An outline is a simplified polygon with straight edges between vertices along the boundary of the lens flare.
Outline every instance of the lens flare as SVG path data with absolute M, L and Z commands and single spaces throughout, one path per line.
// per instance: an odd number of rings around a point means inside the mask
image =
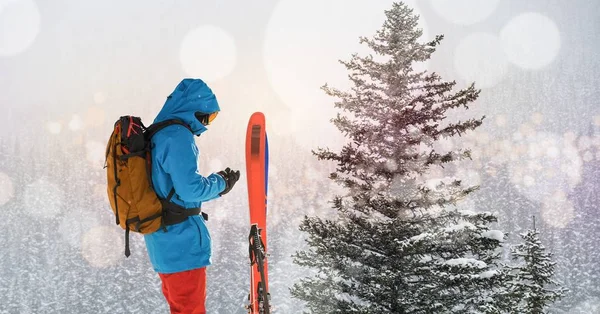
M 65 205 L 64 202 L 64 192 L 57 184 L 51 181 L 47 177 L 43 177 L 26 186 L 25 189 L 23 199 L 25 208 L 25 212 L 33 216 L 39 217 L 50 218 L 56 217 L 63 209 Z
M 86 156 L 87 160 L 91 163 L 94 169 L 100 169 L 104 166 L 105 158 L 106 149 L 105 145 L 99 142 L 95 141 L 89 141 L 85 143 L 86 152 Z
M 573 205 L 570 200 L 568 200 L 565 192 L 561 190 L 556 190 L 551 196 L 551 197 L 543 201 L 541 211 L 541 218 L 547 223 L 552 226 L 559 228 L 563 228 L 567 226 L 570 221 L 574 218 L 574 209 Z
M 504 47 L 504 51 L 510 62 L 524 69 L 533 70 L 542 68 L 550 64 L 557 56 L 561 46 L 560 32 L 553 20 L 539 13 L 528 12 L 520 15 L 512 19 L 500 32 L 500 37 Z
M 78 115 L 73 115 L 68 125 L 70 130 L 74 131 L 78 131 L 84 128 L 85 125 L 83 119 Z
M 62 125 L 60 122 L 52 121 L 54 122 L 49 122 L 46 124 L 47 128 L 48 131 L 52 134 L 60 134 L 60 133 L 62 130 Z
M 99 127 L 103 125 L 105 121 L 106 115 L 105 111 L 101 108 L 96 106 L 91 106 L 93 107 L 89 107 L 85 115 L 84 124 L 89 126 L 92 127 Z
M 92 266 L 98 268 L 105 268 L 116 265 L 123 259 L 124 240 L 116 227 L 99 226 L 91 228 L 88 232 L 83 235 L 82 242 L 82 254 L 85 260 Z
M 58 230 L 64 242 L 77 249 L 81 249 L 82 240 L 85 233 L 91 229 L 100 225 L 101 219 L 99 216 L 99 212 L 101 208 L 94 210 L 76 208 L 68 210 L 66 214 L 62 217 L 58 226 Z M 105 191 L 104 195 L 106 195 L 106 186 L 104 190 Z M 110 212 L 110 209 L 106 210 Z
M 234 70 L 236 62 L 236 49 L 235 41 L 232 35 L 220 28 L 212 25 L 205 25 L 194 29 L 185 35 L 180 48 L 180 60 L 184 71 L 190 76 L 202 78 L 207 81 L 215 81 L 223 78 L 230 74 Z
M 569 193 L 581 181 L 582 175 L 582 159 L 573 143 L 565 140 L 556 135 L 545 133 L 535 133 L 535 135 L 515 141 L 513 150 L 513 154 L 519 154 L 508 163 L 511 181 L 520 193 L 537 202 L 542 202 L 551 198 L 556 188 Z
M 96 92 L 93 96 L 94 103 L 98 105 L 102 104 L 106 101 L 106 97 L 104 93 L 100 92 Z
M 7 1 L 5 0 L 0 2 L 0 29 L 0 57 L 13 56 L 19 55 L 28 49 L 34 42 L 40 30 L 40 13 L 36 2 L 31 0 Z

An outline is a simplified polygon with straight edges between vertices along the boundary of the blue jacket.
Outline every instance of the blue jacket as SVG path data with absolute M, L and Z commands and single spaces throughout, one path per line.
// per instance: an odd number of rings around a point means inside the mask
M 179 119 L 190 125 L 192 132 L 181 125 L 171 125 L 157 132 L 152 139 L 152 179 L 156 193 L 162 198 L 166 198 L 173 186 L 175 191 L 172 201 L 187 208 L 200 208 L 202 203 L 218 197 L 225 187 L 225 182 L 222 177 L 214 173 L 206 177 L 201 175 L 197 166 L 199 152 L 194 140 L 194 135 L 198 136 L 208 129 L 196 119 L 194 114 L 198 111 L 209 113 L 220 110 L 215 96 L 211 90 L 201 79 L 184 79 L 167 99 L 162 109 L 154 121 L 154 123 L 170 119 Z M 204 267 L 211 264 L 211 239 L 204 220 L 201 216 L 195 215 L 190 217 L 184 222 L 166 227 L 167 231 L 160 230 L 144 236 L 149 258 L 156 272 L 161 273 L 174 273 Z

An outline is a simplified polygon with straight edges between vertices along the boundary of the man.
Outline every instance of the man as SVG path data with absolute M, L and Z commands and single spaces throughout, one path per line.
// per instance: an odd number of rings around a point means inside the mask
M 203 177 L 197 169 L 197 161 L 199 152 L 194 140 L 194 136 L 200 136 L 217 115 L 220 109 L 216 98 L 211 89 L 201 79 L 184 79 L 167 99 L 162 109 L 153 123 L 174 119 L 178 119 L 184 122 L 187 126 L 177 124 L 171 125 L 157 132 L 152 138 L 152 180 L 156 193 L 163 199 L 168 199 L 171 193 L 170 201 L 187 209 L 200 208 L 202 203 L 219 197 L 229 192 L 239 178 L 241 172 L 228 169 Z M 211 239 L 203 217 L 198 215 L 192 215 L 180 223 L 166 226 L 166 230 L 162 229 L 144 236 L 150 260 L 162 283 L 162 290 L 172 313 L 198 314 L 205 313 L 206 281 L 206 267 L 211 264 Z

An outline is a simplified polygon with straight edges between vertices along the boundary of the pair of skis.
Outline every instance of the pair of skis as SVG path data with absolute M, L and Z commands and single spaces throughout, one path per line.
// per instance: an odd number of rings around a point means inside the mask
M 265 118 L 263 113 L 255 112 L 249 119 L 246 136 L 246 164 L 250 219 L 249 249 L 250 265 L 250 292 L 248 298 L 249 303 L 246 307 L 249 314 L 270 314 L 271 312 L 268 282 L 267 239 L 266 217 L 267 213 L 268 167 L 268 145 L 265 127 Z

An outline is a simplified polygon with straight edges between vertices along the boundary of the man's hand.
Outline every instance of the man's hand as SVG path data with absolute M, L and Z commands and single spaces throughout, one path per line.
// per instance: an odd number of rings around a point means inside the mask
M 233 187 L 240 177 L 240 171 L 234 171 L 227 167 L 226 169 L 218 172 L 217 174 L 221 176 L 222 176 L 225 181 L 226 185 L 225 189 L 218 195 L 221 196 L 229 192 Z

